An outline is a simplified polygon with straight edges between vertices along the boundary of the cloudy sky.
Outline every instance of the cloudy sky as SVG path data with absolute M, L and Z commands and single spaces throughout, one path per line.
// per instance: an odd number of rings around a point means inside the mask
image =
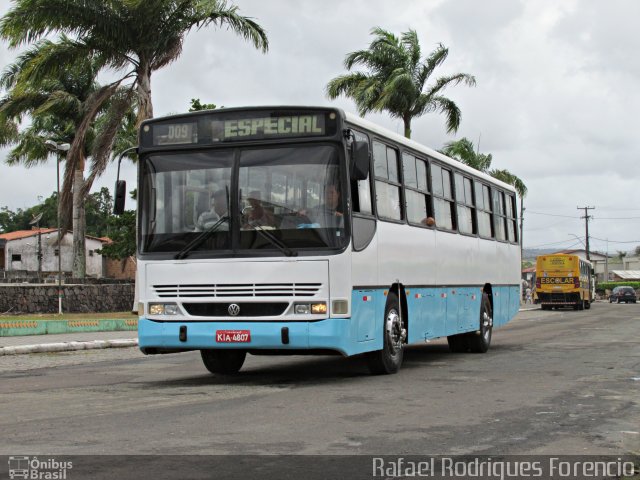
M 346 98 L 330 103 L 323 91 L 328 80 L 344 72 L 343 60 L 346 53 L 369 46 L 371 27 L 378 26 L 399 33 L 410 28 L 417 30 L 425 56 L 441 42 L 451 49 L 439 75 L 463 72 L 476 76 L 477 87 L 457 86 L 445 92 L 462 110 L 462 124 L 456 135 L 446 134 L 444 117 L 432 114 L 413 121 L 413 139 L 434 148 L 464 136 L 479 144 L 481 152 L 493 154 L 493 167 L 508 169 L 524 180 L 530 191 L 525 200 L 525 247 L 580 248 L 584 235 L 584 221 L 576 207 L 591 206 L 591 248 L 603 251 L 629 250 L 640 244 L 640 143 L 638 115 L 640 108 L 640 38 L 637 34 L 640 3 L 634 0 L 485 0 L 419 0 L 390 2 L 386 0 L 312 0 L 301 2 L 290 0 L 235 0 L 243 15 L 252 16 L 268 31 L 270 50 L 265 56 L 229 31 L 210 28 L 188 34 L 181 59 L 153 75 L 152 87 L 155 116 L 187 111 L 191 97 L 226 107 L 282 104 L 333 105 L 355 112 L 354 104 Z M 40 195 L 49 195 L 55 188 L 55 163 L 30 169 L 0 165 L 0 205 L 14 209 L 32 206 Z M 402 124 L 381 114 L 368 118 L 401 134 Z M 6 66 L 16 53 L 0 47 L 0 65 Z M 115 167 L 97 184 L 113 187 Z M 123 171 L 130 183 L 135 180 L 135 169 L 128 165 Z M 0 2 L 0 15 L 8 10 L 7 0 Z M 0 151 L 0 161 L 7 152 Z

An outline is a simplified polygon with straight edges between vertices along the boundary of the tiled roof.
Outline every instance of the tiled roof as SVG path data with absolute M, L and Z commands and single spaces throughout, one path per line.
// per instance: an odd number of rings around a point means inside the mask
M 35 236 L 40 232 L 42 234 L 47 234 L 58 230 L 54 228 L 44 228 L 46 229 L 22 230 L 1 234 L 0 235 L 0 239 L 3 239 L 9 241 Z
M 10 241 L 38 235 L 38 229 L 33 230 L 22 230 L 1 234 L 0 235 L 0 240 Z M 96 240 L 102 243 L 112 243 L 111 239 L 107 237 L 96 237 L 88 235 L 87 234 L 86 238 Z M 58 231 L 54 228 L 45 228 L 40 230 L 40 234 L 46 234 Z M 73 232 L 68 231 L 67 234 L 71 234 Z

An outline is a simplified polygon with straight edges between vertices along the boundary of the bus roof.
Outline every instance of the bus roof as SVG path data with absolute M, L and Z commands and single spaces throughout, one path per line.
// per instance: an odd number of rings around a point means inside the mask
M 371 131 L 383 137 L 389 138 L 395 142 L 422 153 L 440 161 L 457 169 L 468 173 L 512 192 L 516 192 L 514 187 L 487 174 L 468 166 L 461 162 L 446 156 L 437 151 L 405 137 L 363 118 L 339 108 L 328 106 L 298 105 L 262 105 L 260 106 L 234 107 L 214 110 L 205 110 L 175 114 L 145 120 L 143 124 L 160 120 L 189 116 L 220 113 L 238 111 L 253 111 L 275 109 L 291 110 L 294 111 L 298 109 L 311 110 L 333 110 L 339 112 L 348 122 Z

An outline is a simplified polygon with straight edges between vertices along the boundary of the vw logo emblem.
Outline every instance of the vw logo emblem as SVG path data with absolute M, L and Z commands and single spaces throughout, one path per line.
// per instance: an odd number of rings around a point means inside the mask
M 240 306 L 234 303 L 229 305 L 228 310 L 229 315 L 233 316 L 237 316 L 240 312 Z

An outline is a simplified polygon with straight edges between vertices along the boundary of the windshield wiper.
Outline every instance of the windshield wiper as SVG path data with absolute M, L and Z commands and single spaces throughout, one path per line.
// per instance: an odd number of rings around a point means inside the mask
M 231 219 L 227 214 L 219 219 L 216 223 L 201 233 L 190 242 L 179 252 L 173 257 L 176 259 L 183 259 L 204 241 L 217 231 L 220 226 L 224 223 L 229 221 Z
M 267 230 L 260 228 L 262 225 L 257 226 L 250 222 L 247 224 L 255 231 L 277 248 L 287 256 L 296 256 L 299 254 L 297 252 L 292 250 L 283 243 Z

